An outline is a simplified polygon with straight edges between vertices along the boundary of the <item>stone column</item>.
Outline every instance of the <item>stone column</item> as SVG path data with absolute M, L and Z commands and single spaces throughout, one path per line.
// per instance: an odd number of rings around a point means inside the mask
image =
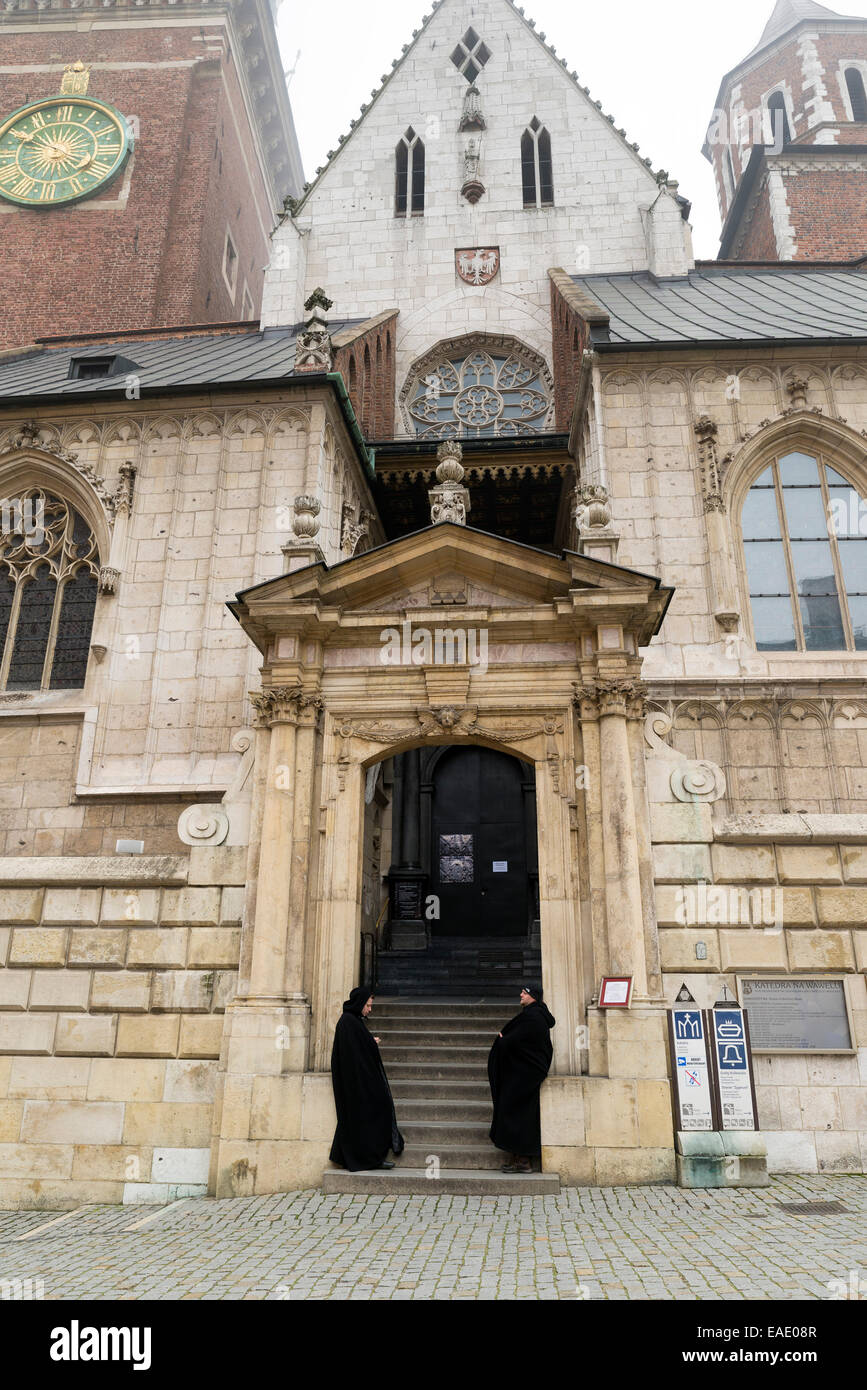
M 600 775 L 590 803 L 599 815 L 602 846 L 608 969 L 612 974 L 633 976 L 633 997 L 646 999 L 647 989 L 642 890 L 632 757 L 627 720 L 640 718 L 646 690 L 640 681 L 630 678 L 599 679 L 577 691 L 576 698 L 580 706 L 582 722 L 597 721 Z

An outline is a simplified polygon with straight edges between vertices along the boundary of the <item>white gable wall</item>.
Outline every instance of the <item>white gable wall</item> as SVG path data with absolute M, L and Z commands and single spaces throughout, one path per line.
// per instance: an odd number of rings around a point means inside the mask
M 443 338 L 474 332 L 507 333 L 527 343 L 551 362 L 549 266 L 600 272 L 647 269 L 649 262 L 643 215 L 658 195 L 655 177 L 505 0 L 445 0 L 298 213 L 277 230 L 261 313 L 265 326 L 298 321 L 304 298 L 319 284 L 335 302 L 334 315 L 370 315 L 398 305 L 398 392 L 413 361 Z M 555 207 L 523 209 L 520 137 L 534 115 L 549 129 L 552 141 Z M 426 151 L 426 194 L 424 216 L 394 217 L 395 147 L 410 124 L 423 138 Z M 471 24 L 494 54 L 477 80 L 487 129 L 481 133 L 458 131 L 467 83 L 449 56 Z M 501 270 L 487 287 L 466 286 L 455 273 L 455 249 L 475 246 L 500 246 Z M 467 139 L 481 140 L 481 178 L 487 192 L 474 207 L 461 197 Z M 686 260 L 689 227 L 682 222 Z

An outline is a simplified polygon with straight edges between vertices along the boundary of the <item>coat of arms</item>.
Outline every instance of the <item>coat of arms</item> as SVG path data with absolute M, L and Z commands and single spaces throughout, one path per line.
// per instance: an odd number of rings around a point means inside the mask
M 478 247 L 457 250 L 455 254 L 456 266 L 460 278 L 466 283 L 479 286 L 488 284 L 497 274 L 500 266 L 500 253 L 498 247 Z

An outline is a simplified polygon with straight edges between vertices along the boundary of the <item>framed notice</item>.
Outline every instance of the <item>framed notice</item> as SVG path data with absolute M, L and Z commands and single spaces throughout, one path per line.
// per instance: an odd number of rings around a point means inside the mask
M 755 1051 L 777 1053 L 854 1053 L 852 1029 L 844 979 L 840 977 L 762 977 L 742 977 L 739 981 L 739 993 L 742 1004 L 749 1009 L 752 1044 Z
M 604 1008 L 613 1007 L 628 1008 L 631 1002 L 632 984 L 632 977 L 603 977 L 599 995 L 599 1006 Z
M 681 1131 L 712 1131 L 714 1127 L 714 1111 L 705 1016 L 696 1004 L 688 1005 L 676 1005 L 668 1011 L 669 1034 L 672 1062 L 672 1080 L 675 1127 Z
M 758 1131 L 758 1122 L 750 1046 L 749 1022 L 743 1009 L 735 1005 L 709 1010 L 706 1015 L 717 1102 L 717 1128 L 724 1130 Z

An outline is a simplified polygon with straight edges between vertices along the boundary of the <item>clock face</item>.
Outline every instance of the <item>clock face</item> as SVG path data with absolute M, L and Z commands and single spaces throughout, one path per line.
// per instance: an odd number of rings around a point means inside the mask
M 92 196 L 106 185 L 124 164 L 133 143 L 126 119 L 112 107 L 85 97 L 59 96 L 30 103 L 0 122 L 0 198 L 19 205 L 45 208 L 73 202 Z

